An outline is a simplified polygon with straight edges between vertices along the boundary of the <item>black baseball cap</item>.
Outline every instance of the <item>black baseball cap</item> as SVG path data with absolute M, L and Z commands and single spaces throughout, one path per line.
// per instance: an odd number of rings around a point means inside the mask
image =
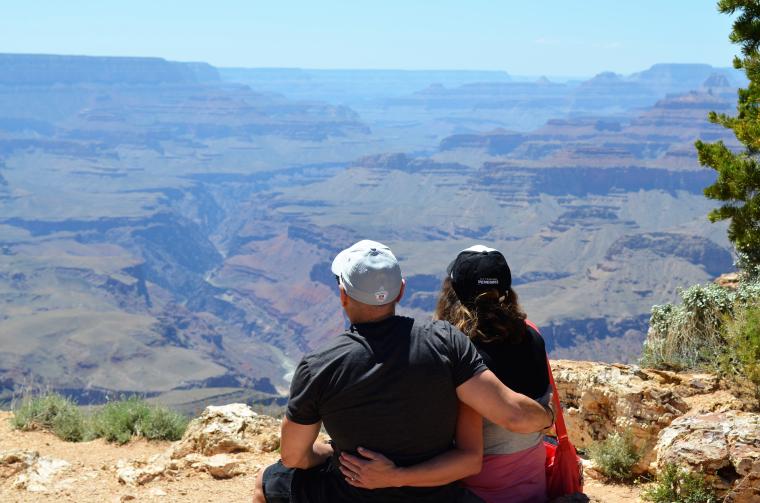
M 460 252 L 447 268 L 456 295 L 463 304 L 470 304 L 480 294 L 491 289 L 496 289 L 500 296 L 505 295 L 511 285 L 511 273 L 505 257 L 497 250 L 480 245 L 475 245 Z

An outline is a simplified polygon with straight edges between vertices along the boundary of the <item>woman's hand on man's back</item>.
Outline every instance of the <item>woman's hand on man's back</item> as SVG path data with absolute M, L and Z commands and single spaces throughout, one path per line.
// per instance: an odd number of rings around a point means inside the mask
M 359 447 L 358 452 L 363 457 L 354 456 L 343 452 L 340 456 L 340 470 L 345 477 L 347 483 L 355 487 L 367 489 L 374 489 L 386 487 L 395 487 L 399 485 L 397 469 L 396 465 L 389 459 L 381 454 Z

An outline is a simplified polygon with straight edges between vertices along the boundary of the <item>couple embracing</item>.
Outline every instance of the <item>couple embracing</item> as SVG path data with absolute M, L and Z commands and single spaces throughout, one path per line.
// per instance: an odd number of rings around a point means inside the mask
M 439 298 L 434 321 L 423 322 L 395 315 L 395 306 L 405 291 L 400 266 L 388 246 L 364 239 L 339 253 L 332 264 L 342 307 L 351 323 L 349 330 L 333 339 L 327 346 L 305 356 L 295 371 L 281 434 L 281 461 L 262 470 L 257 479 L 254 503 L 457 502 L 542 502 L 546 500 L 545 455 L 541 432 L 554 423 L 544 341 L 527 319 L 511 286 L 510 270 L 502 253 L 479 245 L 461 251 L 449 266 Z M 330 444 L 316 441 L 322 425 L 331 438 Z

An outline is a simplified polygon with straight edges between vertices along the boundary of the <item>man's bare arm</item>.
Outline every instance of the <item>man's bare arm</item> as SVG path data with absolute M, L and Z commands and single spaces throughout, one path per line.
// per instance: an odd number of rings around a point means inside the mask
M 281 429 L 281 443 L 280 447 L 282 464 L 288 467 L 306 469 L 324 463 L 333 453 L 332 445 L 324 443 L 315 443 L 321 427 L 321 422 L 308 425 L 299 424 L 284 418 Z
M 459 400 L 467 404 L 494 423 L 514 432 L 521 433 L 537 432 L 549 427 L 553 421 L 553 414 L 543 406 L 527 396 L 515 392 L 503 384 L 489 369 L 474 376 L 455 389 Z

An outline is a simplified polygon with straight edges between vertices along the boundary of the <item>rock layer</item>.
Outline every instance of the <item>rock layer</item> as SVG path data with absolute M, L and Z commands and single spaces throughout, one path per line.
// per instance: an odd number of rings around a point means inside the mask
M 760 414 L 747 412 L 731 411 L 723 413 L 713 413 L 679 417 L 660 433 L 656 448 L 658 469 L 670 463 L 685 466 L 703 473 L 714 488 L 724 494 L 739 480 L 749 476 L 760 460 Z
M 675 385 L 657 373 L 642 370 L 631 366 L 557 360 L 551 363 L 564 409 L 570 438 L 578 448 L 585 448 L 617 431 L 626 431 L 631 433 L 638 448 L 645 453 L 636 469 L 640 473 L 646 471 L 655 457 L 652 448 L 656 442 L 657 434 L 677 417 L 687 412 L 689 407 Z

